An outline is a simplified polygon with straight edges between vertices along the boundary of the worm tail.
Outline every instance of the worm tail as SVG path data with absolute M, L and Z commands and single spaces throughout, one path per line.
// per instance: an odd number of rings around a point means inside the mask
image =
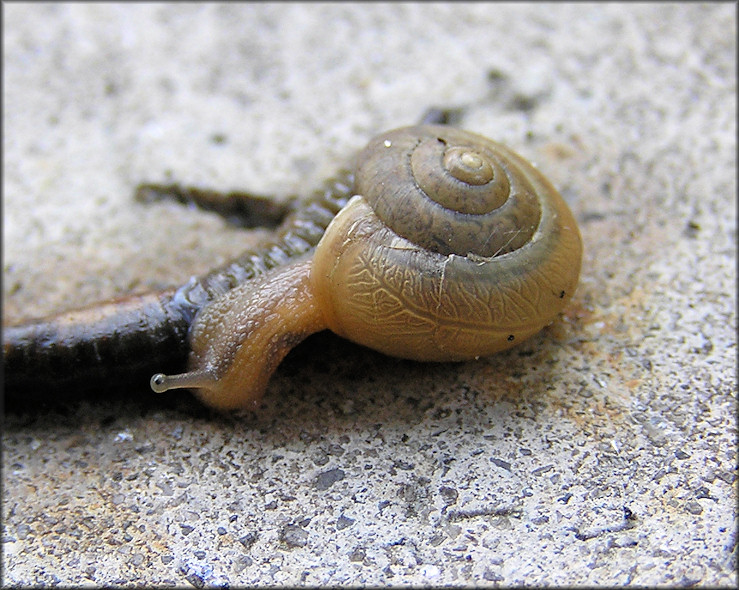
M 339 171 L 336 176 L 328 180 L 305 201 L 287 216 L 277 230 L 274 239 L 266 241 L 259 249 L 247 251 L 238 257 L 197 280 L 197 285 L 192 285 L 187 298 L 198 302 L 201 306 L 217 298 L 231 289 L 272 269 L 289 263 L 313 249 L 321 239 L 328 225 L 353 194 L 354 174 L 346 169 Z

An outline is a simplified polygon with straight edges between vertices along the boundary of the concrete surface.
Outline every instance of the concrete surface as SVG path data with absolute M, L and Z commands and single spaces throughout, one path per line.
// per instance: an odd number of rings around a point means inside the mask
M 296 350 L 279 369 L 258 415 L 218 417 L 184 394 L 178 403 L 114 400 L 104 405 L 82 400 L 60 410 L 5 416 L 2 464 L 2 585 L 589 585 L 734 586 L 736 577 L 736 8 L 733 4 L 215 5 L 51 5 L 4 3 L 4 87 L 3 318 L 20 319 L 118 294 L 175 284 L 236 254 L 260 234 L 231 228 L 214 215 L 168 203 L 147 206 L 131 202 L 135 183 L 170 179 L 220 189 L 243 188 L 279 196 L 306 192 L 377 131 L 414 122 L 429 105 L 466 105 L 463 126 L 502 141 L 536 162 L 562 191 L 580 222 L 586 251 L 580 288 L 561 321 L 512 351 L 465 364 L 425 365 L 389 359 L 321 334 Z

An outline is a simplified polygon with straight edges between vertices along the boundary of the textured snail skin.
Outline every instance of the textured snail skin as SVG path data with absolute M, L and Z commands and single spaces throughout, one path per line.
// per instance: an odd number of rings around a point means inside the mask
M 207 404 L 220 409 L 255 407 L 273 371 L 290 348 L 312 332 L 327 328 L 353 341 L 391 355 L 419 360 L 440 361 L 472 359 L 514 346 L 550 323 L 566 304 L 577 286 L 582 254 L 581 239 L 574 218 L 556 189 L 529 163 L 505 147 L 481 136 L 443 126 L 416 126 L 389 131 L 372 140 L 357 158 L 353 197 L 329 224 L 314 252 L 238 286 L 200 311 L 191 326 L 189 372 L 175 376 L 155 375 L 150 383 L 156 392 L 187 386 Z
M 195 370 L 178 377 L 158 375 L 152 378 L 152 388 L 163 392 L 162 380 L 167 381 L 170 388 L 177 385 L 176 378 L 184 379 L 183 385 L 194 389 L 200 399 L 207 405 L 221 409 L 229 409 L 255 406 L 274 371 L 287 352 L 308 335 L 325 327 L 309 285 L 309 270 L 310 262 L 306 260 L 276 269 L 261 279 L 241 284 L 207 307 L 191 328 L 191 343 L 190 364 Z

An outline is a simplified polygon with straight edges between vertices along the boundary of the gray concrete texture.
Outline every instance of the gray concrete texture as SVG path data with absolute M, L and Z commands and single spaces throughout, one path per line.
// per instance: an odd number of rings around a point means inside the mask
M 4 585 L 598 585 L 668 585 L 733 586 L 736 582 L 736 7 L 732 4 L 502 4 L 56 5 L 4 3 L 3 315 L 8 322 L 123 294 L 178 284 L 238 253 L 265 233 L 235 229 L 213 214 L 169 203 L 141 204 L 131 198 L 137 182 L 170 180 L 223 190 L 246 189 L 280 197 L 307 193 L 377 132 L 415 122 L 429 105 L 466 106 L 462 126 L 505 143 L 537 164 L 563 193 L 581 226 L 585 251 L 580 287 L 566 311 L 550 328 L 510 351 L 464 364 L 424 364 L 391 359 L 323 334 L 300 346 L 278 370 L 258 413 L 218 416 L 187 395 L 169 406 L 148 398 L 74 402 L 61 409 L 5 415 L 2 463 L 2 581 Z

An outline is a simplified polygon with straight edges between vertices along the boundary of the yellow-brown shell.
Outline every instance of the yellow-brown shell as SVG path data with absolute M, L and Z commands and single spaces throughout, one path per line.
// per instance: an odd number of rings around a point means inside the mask
M 420 360 L 461 360 L 490 354 L 517 344 L 552 321 L 576 289 L 583 248 L 574 218 L 558 192 L 532 165 L 506 147 L 478 135 L 442 126 L 418 126 L 390 131 L 373 139 L 359 156 L 355 184 L 357 194 L 330 224 L 313 257 L 312 284 L 330 329 L 349 339 L 391 355 Z

